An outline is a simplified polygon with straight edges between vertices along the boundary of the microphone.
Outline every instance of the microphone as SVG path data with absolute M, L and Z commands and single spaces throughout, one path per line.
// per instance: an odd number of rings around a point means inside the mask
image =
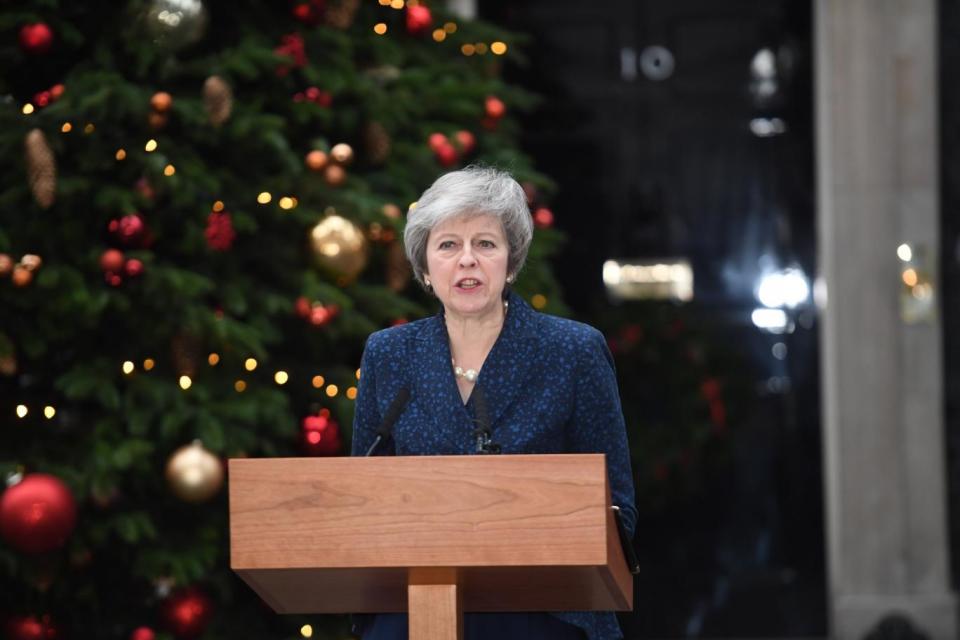
M 404 409 L 410 397 L 410 392 L 406 387 L 402 387 L 397 393 L 390 405 L 377 431 L 377 435 L 375 439 L 364 455 L 364 457 L 370 457 L 382 441 L 391 436 L 394 424 L 397 420 Z
M 473 433 L 476 440 L 476 452 L 480 454 L 497 454 L 501 453 L 501 445 L 492 442 L 491 437 L 491 431 L 488 412 L 484 394 L 481 387 L 477 386 L 473 392 L 477 426 Z

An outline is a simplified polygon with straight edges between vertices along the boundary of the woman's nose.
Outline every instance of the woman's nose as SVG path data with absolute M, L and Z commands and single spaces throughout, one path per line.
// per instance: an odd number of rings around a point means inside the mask
M 471 249 L 468 247 L 463 250 L 461 254 L 459 262 L 461 266 L 467 267 L 472 266 L 476 264 L 476 260 L 473 254 Z

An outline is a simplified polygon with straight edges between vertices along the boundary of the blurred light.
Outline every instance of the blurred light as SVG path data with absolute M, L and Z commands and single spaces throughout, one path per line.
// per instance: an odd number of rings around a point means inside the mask
M 135 366 L 132 361 L 125 361 L 122 365 L 122 369 L 123 373 L 129 375 L 134 371 Z
M 484 42 L 479 42 L 475 44 L 476 53 L 480 55 L 486 54 L 488 50 L 488 46 Z
M 311 382 L 313 387 L 318 388 L 322 388 L 325 382 L 325 378 L 321 375 L 317 375 L 313 377 Z
M 86 134 L 90 134 L 94 132 L 95 130 L 95 126 L 91 123 L 87 123 L 84 127 L 84 133 Z
M 687 260 L 634 261 L 630 263 L 621 263 L 615 260 L 607 260 L 603 266 L 603 280 L 609 294 L 620 299 L 669 299 L 688 301 L 693 299 L 693 270 Z
M 456 23 L 452 22 L 448 22 L 444 24 L 443 28 L 448 34 L 452 34 L 456 32 L 458 27 Z
M 913 287 L 917 285 L 918 281 L 918 275 L 915 269 L 911 268 L 906 268 L 902 273 L 902 279 L 904 283 L 908 286 Z
M 446 31 L 442 29 L 435 29 L 432 34 L 434 41 L 438 42 L 442 42 L 446 39 L 447 35 Z
M 156 150 L 159 144 L 153 139 L 149 139 L 145 145 L 145 150 L 148 152 L 152 152 Z
M 542 309 L 546 306 L 547 302 L 547 298 L 541 294 L 536 294 L 532 296 L 531 301 L 532 306 L 537 309 Z
M 759 137 L 769 137 L 785 133 L 787 130 L 786 122 L 780 118 L 775 117 L 773 118 L 753 118 L 750 122 L 750 129 L 753 134 Z
M 909 244 L 903 243 L 897 249 L 897 254 L 900 259 L 905 262 L 912 260 L 913 254 L 911 246 Z
M 408 207 L 408 212 L 411 211 L 416 208 L 418 203 L 417 201 L 412 201 Z
M 190 377 L 186 375 L 182 375 L 179 379 L 179 384 L 182 389 L 186 390 L 190 388 L 192 384 L 192 381 Z
M 784 307 L 795 308 L 809 299 L 810 289 L 807 279 L 802 270 L 795 268 L 789 268 L 784 270 L 767 274 L 761 278 L 757 291 L 757 299 L 767 307 L 772 308 Z
M 169 177 L 175 174 L 176 171 L 174 166 L 171 164 L 169 164 L 165 167 L 163 172 L 165 176 Z
M 246 390 L 247 385 L 246 385 L 245 381 L 241 380 L 237 380 L 234 384 L 234 387 L 237 392 L 240 393 Z
M 283 385 L 288 381 L 289 377 L 287 372 L 281 370 L 276 372 L 274 377 L 275 382 L 279 385 Z
M 326 387 L 326 395 L 329 397 L 333 397 L 337 395 L 339 391 L 338 387 L 335 384 L 331 384 Z
M 782 333 L 787 332 L 789 325 L 789 321 L 786 312 L 781 309 L 759 308 L 753 311 L 751 315 L 751 320 L 756 327 L 766 330 L 772 333 Z
M 210 353 L 208 356 L 208 362 L 210 366 L 214 366 L 218 364 L 220 360 L 220 356 L 216 353 Z
M 261 204 L 268 204 L 272 199 L 272 195 L 268 192 L 261 192 L 257 197 L 257 202 Z
M 346 394 L 347 398 L 351 400 L 355 399 L 357 395 L 357 388 L 352 386 L 347 389 Z
M 391 1 L 392 0 L 379 0 L 379 4 L 383 6 L 389 6 Z
M 285 196 L 281 197 L 278 203 L 281 209 L 288 210 L 294 208 L 294 201 L 291 197 Z
M 387 30 L 387 25 L 381 22 L 376 24 L 373 29 L 376 34 L 381 35 L 386 34 Z
M 475 48 L 473 44 L 467 43 L 462 45 L 461 52 L 466 56 L 472 56 L 475 52 Z
M 116 160 L 121 161 L 125 159 L 126 157 L 126 152 L 125 150 L 121 148 L 122 149 L 118 149 L 115 155 Z
M 390 4 L 391 8 L 399 10 L 404 8 L 404 0 L 391 0 Z
M 61 129 L 61 133 L 68 133 L 72 131 L 72 125 L 70 122 L 66 122 L 62 125 Z
M 777 74 L 776 63 L 776 58 L 772 50 L 768 48 L 762 48 L 754 56 L 751 62 L 750 68 L 752 76 L 757 79 L 770 79 L 775 78 Z
M 358 368 L 355 373 L 355 376 L 357 380 L 359 380 L 361 376 L 361 370 L 362 369 Z
M 311 625 L 306 624 L 301 627 L 300 632 L 302 637 L 306 638 L 310 638 L 313 634 L 313 630 Z
M 155 365 L 155 363 L 153 359 L 144 359 L 143 366 L 144 370 L 148 371 L 152 369 Z
M 782 342 L 778 342 L 773 345 L 771 350 L 772 354 L 776 359 L 781 360 L 785 359 L 787 355 L 788 350 L 786 344 Z
M 224 203 L 222 201 L 218 200 L 213 203 L 212 207 L 212 211 L 217 212 L 219 212 L 223 211 L 224 207 Z
M 249 358 L 245 360 L 244 366 L 247 371 L 254 371 L 258 365 L 257 361 L 253 358 Z
M 503 42 L 499 41 L 495 41 L 490 45 L 490 49 L 493 54 L 498 55 L 502 55 L 506 53 L 507 49 L 507 45 Z
M 912 293 L 913 297 L 919 300 L 926 300 L 932 297 L 933 291 L 932 286 L 928 283 L 921 283 L 912 288 Z
M 19 418 L 23 418 L 27 416 L 28 412 L 28 409 L 26 405 L 21 404 L 16 406 L 16 413 Z
M 48 405 L 44 407 L 44 415 L 47 419 L 51 419 L 55 416 L 56 412 L 55 407 Z
M 27 103 L 23 105 L 22 109 L 22 113 L 25 115 L 29 115 L 33 113 L 35 109 L 34 110 L 34 106 L 30 103 Z

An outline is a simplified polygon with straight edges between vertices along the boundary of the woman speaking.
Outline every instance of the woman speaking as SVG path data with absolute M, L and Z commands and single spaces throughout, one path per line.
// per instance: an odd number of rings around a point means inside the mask
M 369 336 L 362 360 L 353 433 L 352 455 L 363 455 L 375 443 L 380 423 L 403 388 L 409 391 L 409 400 L 380 452 L 401 455 L 447 455 L 497 451 L 506 454 L 563 453 L 605 453 L 613 503 L 619 506 L 630 536 L 637 521 L 628 446 L 612 359 L 602 334 L 588 325 L 536 312 L 508 288 L 524 264 L 534 229 L 522 187 L 509 175 L 492 168 L 471 167 L 443 175 L 427 189 L 409 214 L 404 235 L 405 249 L 416 279 L 442 303 L 438 315 L 377 332 Z M 532 612 L 528 613 L 467 613 L 464 618 L 465 640 L 611 640 L 623 637 L 613 612 Z M 407 616 L 402 614 L 380 614 L 363 618 L 359 626 L 363 640 L 407 640 Z

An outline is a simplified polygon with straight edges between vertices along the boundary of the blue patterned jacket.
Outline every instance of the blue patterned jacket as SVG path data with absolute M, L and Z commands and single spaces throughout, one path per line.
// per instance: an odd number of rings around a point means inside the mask
M 606 453 L 613 504 L 620 506 L 630 535 L 635 530 L 636 514 L 629 451 L 612 358 L 602 334 L 588 325 L 535 312 L 518 295 L 511 293 L 503 329 L 483 364 L 477 382 L 486 400 L 493 441 L 501 446 L 504 454 L 535 453 Z M 410 390 L 410 400 L 393 429 L 393 438 L 378 454 L 415 455 L 473 454 L 476 447 L 474 434 L 474 395 L 464 406 L 452 370 L 448 336 L 442 314 L 377 332 L 369 336 L 362 360 L 353 431 L 352 455 L 363 455 L 375 439 L 375 433 L 388 407 L 402 386 Z M 591 640 L 610 640 L 623 637 L 613 612 L 559 612 L 552 615 L 584 629 Z

